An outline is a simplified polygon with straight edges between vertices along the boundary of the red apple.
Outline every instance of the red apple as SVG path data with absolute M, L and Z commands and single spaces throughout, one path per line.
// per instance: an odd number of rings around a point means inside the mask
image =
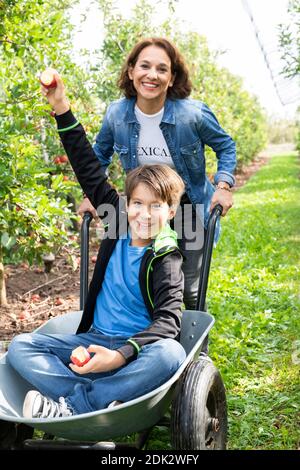
M 19 315 L 19 320 L 23 321 L 26 320 L 30 319 L 31 316 L 29 311 L 27 310 L 22 311 Z
M 96 263 L 97 259 L 97 256 L 92 256 L 91 261 L 93 262 L 91 263 Z
M 39 295 L 37 294 L 33 294 L 31 297 L 31 301 L 35 303 L 40 301 L 41 300 Z
M 55 156 L 54 163 L 58 165 L 61 163 L 61 159 L 60 158 L 62 157 L 58 156 L 56 158 Z
M 68 162 L 68 158 L 67 155 L 61 155 L 60 158 L 60 163 L 66 163 Z
M 56 301 L 54 302 L 56 306 L 59 306 L 64 304 L 64 302 L 62 298 L 58 297 L 54 300 Z
M 57 84 L 56 80 L 54 76 L 54 70 L 50 69 L 47 69 L 41 73 L 40 77 L 40 81 L 43 86 L 49 89 L 52 88 L 56 88 Z
M 71 361 L 76 365 L 79 367 L 81 367 L 87 363 L 91 358 L 91 357 L 89 353 L 85 347 L 81 346 L 79 346 L 72 351 L 71 356 Z

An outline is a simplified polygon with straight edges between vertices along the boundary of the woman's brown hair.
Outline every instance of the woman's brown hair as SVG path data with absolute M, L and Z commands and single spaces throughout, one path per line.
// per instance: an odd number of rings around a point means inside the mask
M 154 46 L 162 48 L 168 55 L 171 61 L 171 72 L 175 79 L 172 87 L 168 88 L 167 96 L 171 98 L 183 99 L 190 95 L 192 88 L 188 70 L 183 58 L 176 47 L 168 40 L 164 38 L 159 38 L 153 37 L 144 39 L 137 43 L 128 56 L 122 68 L 121 74 L 118 83 L 119 88 L 124 92 L 126 98 L 130 98 L 136 96 L 137 94 L 132 81 L 129 77 L 128 73 L 128 69 L 135 66 L 139 55 L 143 49 L 149 46 Z

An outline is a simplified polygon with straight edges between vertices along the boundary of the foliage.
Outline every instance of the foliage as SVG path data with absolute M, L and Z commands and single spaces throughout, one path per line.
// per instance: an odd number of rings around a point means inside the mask
M 83 85 L 85 81 L 85 75 L 70 59 L 71 43 L 71 27 L 68 21 L 68 9 L 73 2 L 66 0 L 54 0 L 48 3 L 42 1 L 24 0 L 19 2 L 11 0 L 1 0 L 0 5 L 0 171 L 0 260 L 16 262 L 24 257 L 31 261 L 44 251 L 48 252 L 59 248 L 60 244 L 70 244 L 67 229 L 70 225 L 71 212 L 67 195 L 74 193 L 75 184 L 72 180 L 68 164 L 53 164 L 54 157 L 62 153 L 53 118 L 49 116 L 49 109 L 40 95 L 38 76 L 41 70 L 50 65 L 66 75 L 69 92 L 75 109 L 82 103 L 79 115 L 86 116 L 91 112 L 91 101 L 88 91 Z
M 298 77 L 299 81 L 300 67 L 300 0 L 290 0 L 289 3 L 288 10 L 291 20 L 289 25 L 279 25 L 279 42 L 282 53 L 282 58 L 285 63 L 282 72 L 287 78 Z M 300 129 L 298 130 L 297 141 L 297 149 L 300 153 Z M 300 109 L 298 107 L 298 128 L 299 129 Z
M 286 119 L 270 118 L 268 121 L 268 141 L 272 144 L 279 144 L 288 142 L 289 143 L 295 143 L 297 138 L 297 127 L 296 123 L 292 120 Z
M 251 161 L 254 157 L 266 144 L 266 118 L 256 98 L 250 95 L 243 87 L 242 80 L 230 73 L 227 69 L 219 67 L 216 60 L 218 54 L 209 49 L 205 38 L 196 33 L 190 32 L 184 34 L 179 32 L 174 37 L 174 41 L 184 53 L 185 58 L 188 63 L 194 89 L 192 96 L 205 102 L 210 106 L 216 115 L 221 125 L 232 137 L 236 143 L 237 151 L 238 165 L 241 166 Z M 216 158 L 211 150 L 207 148 L 207 161 L 208 171 L 212 173 L 216 170 Z
M 289 2 L 288 11 L 290 15 L 290 20 L 289 25 L 280 24 L 279 27 L 280 32 L 279 37 L 279 42 L 282 53 L 282 59 L 285 61 L 285 65 L 282 72 L 285 76 L 290 77 L 299 76 L 300 72 L 300 0 L 290 0 Z

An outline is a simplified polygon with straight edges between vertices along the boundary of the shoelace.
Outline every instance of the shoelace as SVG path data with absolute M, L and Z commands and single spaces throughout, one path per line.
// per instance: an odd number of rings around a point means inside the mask
M 72 416 L 72 411 L 69 409 L 65 400 L 64 397 L 60 397 L 59 399 L 59 403 L 62 415 L 63 416 Z
M 72 416 L 72 413 L 68 408 L 64 398 L 62 397 L 59 398 L 59 403 L 58 403 L 53 400 L 49 398 L 43 397 L 43 408 L 40 417 L 43 418 L 49 418 Z

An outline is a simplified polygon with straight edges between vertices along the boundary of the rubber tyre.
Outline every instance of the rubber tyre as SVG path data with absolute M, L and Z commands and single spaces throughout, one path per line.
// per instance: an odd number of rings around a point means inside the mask
M 200 358 L 199 360 L 191 362 L 187 367 L 177 383 L 171 411 L 171 442 L 174 449 L 179 450 L 219 450 L 226 449 L 227 435 L 227 412 L 225 388 L 220 373 L 209 358 Z

